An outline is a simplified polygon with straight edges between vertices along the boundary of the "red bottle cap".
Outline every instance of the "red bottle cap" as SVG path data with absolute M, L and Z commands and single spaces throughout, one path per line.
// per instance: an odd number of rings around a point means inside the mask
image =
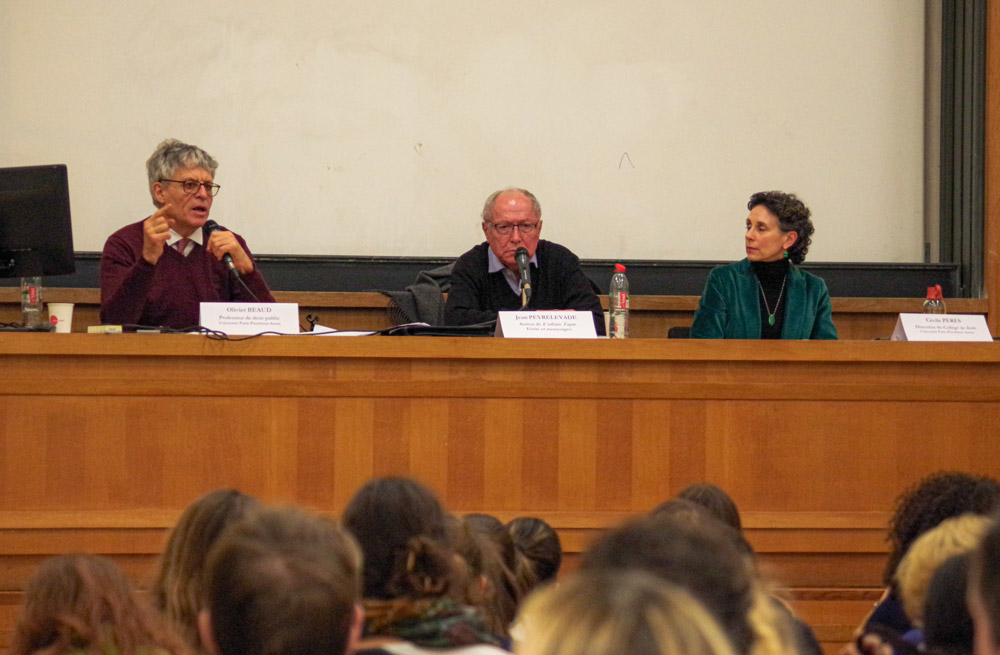
M 618 264 L 615 264 L 615 272 L 618 273 L 623 273 L 626 271 L 626 267 L 620 263 L 616 263 Z
M 942 290 L 940 285 L 935 285 L 927 288 L 927 294 L 926 298 L 929 300 L 942 300 Z

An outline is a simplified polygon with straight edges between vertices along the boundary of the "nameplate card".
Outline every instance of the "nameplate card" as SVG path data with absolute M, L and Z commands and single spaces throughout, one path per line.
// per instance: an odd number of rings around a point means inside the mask
M 984 316 L 980 315 L 905 313 L 900 313 L 891 337 L 891 341 L 935 341 L 958 342 L 993 342 Z
M 297 303 L 283 303 L 201 302 L 200 307 L 200 325 L 211 330 L 223 332 L 229 335 L 250 335 L 265 332 L 277 332 L 285 334 L 296 334 L 300 332 Z
M 561 311 L 499 311 L 495 336 L 511 338 L 597 338 L 592 311 Z

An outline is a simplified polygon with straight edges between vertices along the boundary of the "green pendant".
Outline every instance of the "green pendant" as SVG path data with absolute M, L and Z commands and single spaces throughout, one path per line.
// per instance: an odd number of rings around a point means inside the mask
M 768 322 L 770 326 L 774 326 L 775 322 L 775 314 L 769 314 Z

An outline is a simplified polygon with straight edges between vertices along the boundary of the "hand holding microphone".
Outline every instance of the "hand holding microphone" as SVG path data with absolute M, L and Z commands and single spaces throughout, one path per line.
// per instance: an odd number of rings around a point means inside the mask
M 237 277 L 242 273 L 252 272 L 253 268 L 252 264 L 233 234 L 220 229 L 216 221 L 209 219 L 204 224 L 203 229 L 208 240 L 206 246 L 209 252 L 219 257 L 221 252 L 221 258 L 226 264 L 232 274 Z M 241 266 L 237 266 L 230 252 L 236 252 L 238 257 L 241 261 Z M 214 239 L 210 239 L 214 232 L 219 235 Z
M 516 249 L 515 254 L 515 260 L 518 267 L 520 278 L 520 286 L 522 301 L 522 305 L 520 309 L 524 310 L 530 302 L 531 294 L 531 284 L 529 263 L 530 259 L 528 251 L 525 247 L 521 246 Z

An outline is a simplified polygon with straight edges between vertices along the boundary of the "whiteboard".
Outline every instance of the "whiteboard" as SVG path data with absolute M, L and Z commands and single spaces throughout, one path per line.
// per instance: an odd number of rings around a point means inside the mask
M 523 186 L 536 193 L 543 207 L 543 237 L 565 244 L 583 258 L 729 260 L 743 257 L 742 233 L 749 194 L 766 188 L 797 192 L 812 208 L 816 229 L 810 261 L 922 261 L 923 245 L 924 2 L 915 0 L 648 0 L 505 0 L 297 0 L 291 3 L 238 0 L 156 3 L 145 0 L 0 2 L 0 166 L 68 163 L 76 249 L 100 250 L 108 234 L 151 213 L 144 163 L 160 140 L 169 136 L 202 146 L 220 161 L 213 218 L 244 235 L 257 254 L 456 256 L 483 239 L 478 219 L 484 198 L 498 187 Z

